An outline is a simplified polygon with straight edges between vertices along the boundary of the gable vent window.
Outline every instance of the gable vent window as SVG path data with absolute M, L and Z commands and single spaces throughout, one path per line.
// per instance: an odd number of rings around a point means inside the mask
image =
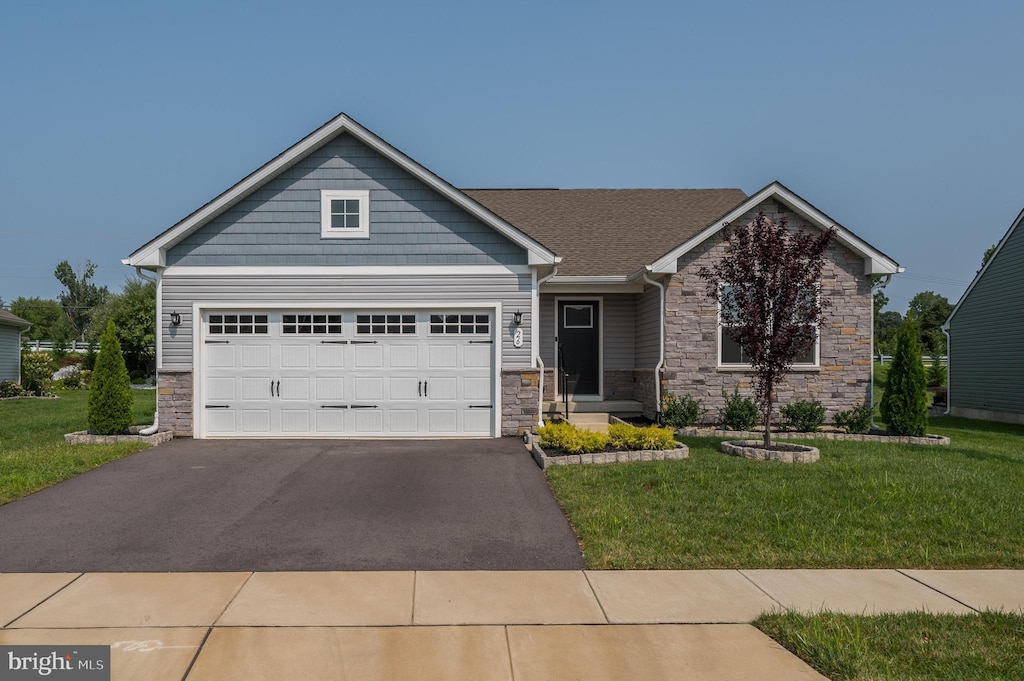
M 268 315 L 236 314 L 210 314 L 209 319 L 208 334 L 213 335 L 241 335 L 268 334 Z
M 370 199 L 368 190 L 321 190 L 321 237 L 326 239 L 345 238 L 369 238 L 369 207 Z
M 342 334 L 342 328 L 341 315 L 307 314 L 283 314 L 282 319 L 282 334 L 302 334 L 306 335 L 319 334 Z
M 431 314 L 430 319 L 430 333 L 446 335 L 463 334 L 490 335 L 490 317 L 486 314 Z
M 359 314 L 356 320 L 356 333 L 363 335 L 408 335 L 416 333 L 415 314 Z

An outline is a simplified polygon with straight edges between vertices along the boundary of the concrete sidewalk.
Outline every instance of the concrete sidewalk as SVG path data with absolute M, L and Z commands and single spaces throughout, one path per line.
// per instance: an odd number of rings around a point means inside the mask
M 1024 571 L 812 570 L 720 570 L 706 571 L 385 572 L 65 573 L 0 573 L 0 644 L 111 644 L 113 679 L 220 681 L 272 679 L 383 679 L 390 681 L 444 679 L 531 681 L 542 679 L 822 679 L 820 675 L 748 624 L 761 612 L 784 608 L 867 613 L 918 610 L 964 614 L 985 609 L 1024 610 Z

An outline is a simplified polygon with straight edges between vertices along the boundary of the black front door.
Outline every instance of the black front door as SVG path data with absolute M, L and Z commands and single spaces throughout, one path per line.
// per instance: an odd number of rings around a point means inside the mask
M 557 307 L 558 325 L 557 339 L 559 348 L 559 370 L 568 373 L 567 390 L 570 395 L 599 395 L 600 386 L 599 379 L 600 362 L 599 351 L 599 305 L 597 301 L 559 301 Z

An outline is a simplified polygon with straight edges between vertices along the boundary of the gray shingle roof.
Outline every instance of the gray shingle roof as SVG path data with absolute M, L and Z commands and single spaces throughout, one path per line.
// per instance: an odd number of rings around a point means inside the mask
M 716 221 L 748 197 L 740 189 L 465 189 L 464 193 L 562 257 L 559 276 L 629 275 L 650 264 Z
M 0 309 L 0 323 L 26 328 L 32 325 L 25 320 L 7 311 Z

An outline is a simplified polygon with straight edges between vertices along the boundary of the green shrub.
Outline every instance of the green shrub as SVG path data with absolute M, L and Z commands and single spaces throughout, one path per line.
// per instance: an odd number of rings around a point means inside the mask
M 784 429 L 800 432 L 817 432 L 824 423 L 825 419 L 825 407 L 817 400 L 810 401 L 800 401 L 784 406 L 781 410 Z
M 100 347 L 93 372 L 88 403 L 88 421 L 89 429 L 97 434 L 106 435 L 118 434 L 127 432 L 131 424 L 134 397 L 130 386 L 128 373 L 116 334 L 116 328 L 111 320 L 100 341 Z
M 924 436 L 928 424 L 927 409 L 927 394 L 925 374 L 916 327 L 913 322 L 909 321 L 903 324 L 898 335 L 896 351 L 888 372 L 885 389 L 880 404 L 880 413 L 887 426 L 887 432 L 893 435 L 908 436 Z
M 18 383 L 11 381 L 0 381 L 0 398 L 9 398 L 20 397 L 26 394 L 26 393 Z
M 734 388 L 732 396 L 723 390 L 723 396 L 725 400 L 725 404 L 720 413 L 720 422 L 722 427 L 727 430 L 746 431 L 752 430 L 757 425 L 759 418 L 759 408 L 756 402 L 748 396 L 739 396 L 738 389 Z
M 927 373 L 927 387 L 936 388 L 946 386 L 946 368 L 939 359 L 937 354 L 933 359 Z
M 23 389 L 32 395 L 42 396 L 48 394 L 52 386 L 52 376 L 55 370 L 55 365 L 50 354 L 46 352 L 35 352 L 28 350 L 22 350 L 21 357 L 21 382 Z
M 608 444 L 609 440 L 608 435 L 578 428 L 570 423 L 564 421 L 549 423 L 538 429 L 541 447 L 564 450 L 573 454 L 590 453 L 604 450 Z
M 679 397 L 667 392 L 662 399 L 662 413 L 665 424 L 673 428 L 680 428 L 692 426 L 700 422 L 707 411 L 704 407 L 701 400 L 685 395 Z
M 856 434 L 861 434 L 866 433 L 870 430 L 873 411 L 871 407 L 866 405 L 861 405 L 849 410 L 836 413 L 833 418 L 833 426 L 844 429 L 847 433 Z
M 71 372 L 59 380 L 59 383 L 62 388 L 69 390 L 81 389 L 87 384 L 83 380 L 83 371 L 76 367 Z
M 135 370 L 130 373 L 130 382 L 136 385 L 145 383 L 149 376 L 149 372 L 142 370 Z
M 629 450 L 650 450 L 671 449 L 676 447 L 673 428 L 653 426 L 639 427 L 628 424 L 614 424 L 609 426 L 608 433 L 611 445 L 614 449 Z

